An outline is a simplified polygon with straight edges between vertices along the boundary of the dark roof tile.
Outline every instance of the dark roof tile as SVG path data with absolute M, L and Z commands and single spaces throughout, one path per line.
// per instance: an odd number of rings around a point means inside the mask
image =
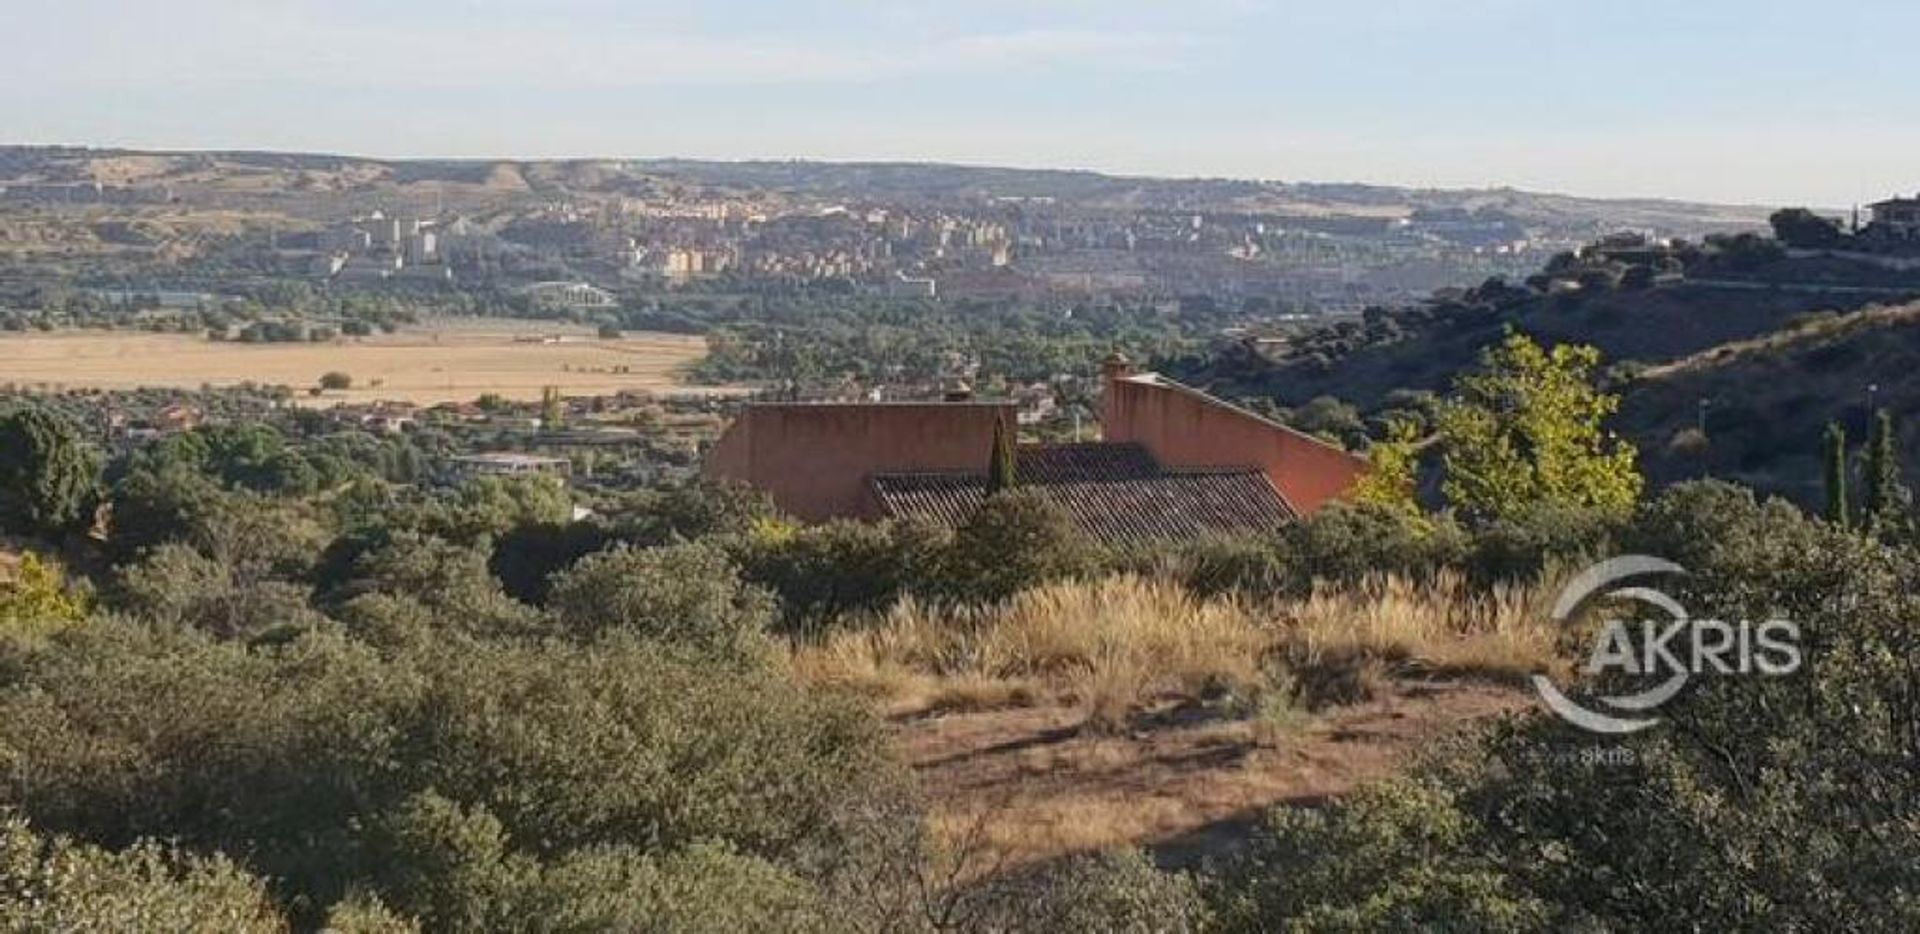
M 1062 508 L 1083 532 L 1099 541 L 1125 543 L 1194 539 L 1210 534 L 1267 531 L 1298 516 L 1258 468 L 1162 469 L 1141 445 L 1113 443 L 1085 444 L 1024 445 L 1016 450 L 1016 476 L 1021 487 L 1035 490 Z M 883 511 L 892 516 L 922 518 L 953 527 L 965 522 L 985 501 L 987 478 L 983 473 L 882 473 L 869 479 Z

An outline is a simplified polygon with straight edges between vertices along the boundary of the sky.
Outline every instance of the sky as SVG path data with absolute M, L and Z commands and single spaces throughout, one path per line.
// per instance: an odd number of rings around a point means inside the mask
M 1467 187 L 1502 185 L 1593 196 L 1646 196 L 1836 208 L 1920 189 L 1920 5 L 1906 0 L 1683 0 L 1293 0 L 329 0 L 0 0 L 0 143 L 315 151 L 383 157 L 534 157 L 897 160 L 1090 169 L 1136 174 Z

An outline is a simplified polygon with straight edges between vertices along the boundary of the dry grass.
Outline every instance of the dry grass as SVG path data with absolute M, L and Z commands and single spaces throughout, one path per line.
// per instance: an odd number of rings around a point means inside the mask
M 1458 576 L 1442 575 L 1424 584 L 1387 576 L 1352 587 L 1318 587 L 1311 597 L 1262 606 L 1228 598 L 1199 600 L 1172 580 L 1129 576 L 1045 586 L 994 607 L 943 609 L 907 599 L 869 626 L 839 631 L 820 644 L 796 648 L 793 664 L 803 679 L 853 688 L 883 701 L 896 715 L 1019 707 L 1047 697 L 1083 707 L 1095 725 L 1116 725 L 1149 700 L 1234 695 L 1256 698 L 1258 710 L 1273 706 L 1262 694 L 1278 689 L 1318 707 L 1366 700 L 1396 675 L 1451 674 L 1510 681 L 1556 666 L 1556 631 L 1547 620 L 1548 586 L 1474 589 Z
M 945 609 L 906 600 L 865 628 L 841 630 L 819 643 L 796 646 L 791 659 L 800 678 L 866 691 L 896 715 L 903 749 L 935 800 L 928 829 L 943 845 L 981 853 L 980 865 L 1023 865 L 1120 845 L 1165 845 L 1170 853 L 1206 853 L 1236 837 L 1249 817 L 1279 802 L 1316 802 L 1397 770 L 1410 755 L 1464 723 L 1519 708 L 1527 699 L 1506 684 L 1526 672 L 1554 666 L 1555 637 L 1542 604 L 1551 587 L 1475 590 L 1451 576 L 1421 584 L 1386 577 L 1353 587 L 1320 587 L 1311 597 L 1268 604 L 1197 599 L 1172 579 L 1122 577 L 1045 586 L 998 607 Z M 1407 674 L 1460 676 L 1408 682 Z
M 1555 589 L 1551 581 L 1528 586 L 1503 585 L 1478 591 L 1457 574 L 1443 573 L 1423 583 L 1385 575 L 1348 587 L 1317 586 L 1312 596 L 1285 604 L 1280 609 L 1287 634 L 1289 664 L 1296 670 L 1309 671 L 1350 660 L 1375 669 L 1367 678 L 1408 670 L 1512 680 L 1556 667 L 1558 631 L 1549 618 L 1549 604 Z
M 1174 582 L 1125 576 L 1094 582 L 1061 583 L 1031 590 L 1000 606 L 943 610 L 906 599 L 872 627 L 838 632 L 820 645 L 803 647 L 795 655 L 796 669 L 810 681 L 850 686 L 890 701 L 896 712 L 974 710 L 1029 702 L 1043 691 L 1112 718 L 1147 698 L 1166 694 L 1191 695 L 1255 681 L 1275 635 L 1250 608 L 1231 601 L 1198 601 Z
M 129 389 L 143 387 L 192 388 L 246 383 L 311 388 L 326 371 L 343 371 L 353 378 L 354 388 L 315 398 L 299 397 L 303 404 L 332 405 L 339 402 L 402 401 L 424 404 L 469 400 L 488 392 L 515 399 L 537 399 L 548 385 L 570 395 L 611 394 L 620 391 L 690 391 L 679 385 L 680 370 L 706 352 L 701 338 L 676 335 L 633 334 L 616 342 L 576 334 L 559 343 L 528 342 L 529 329 L 434 326 L 392 334 L 314 344 L 250 344 L 209 341 L 197 335 L 85 331 L 0 336 L 0 359 L 7 361 L 0 380 L 25 387 Z

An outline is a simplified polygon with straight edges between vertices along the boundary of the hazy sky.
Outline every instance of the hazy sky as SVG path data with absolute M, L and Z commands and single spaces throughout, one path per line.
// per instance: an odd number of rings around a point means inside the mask
M 1169 174 L 1455 186 L 1505 185 L 1599 195 L 1646 195 L 1840 206 L 1920 186 L 1920 5 L 1907 0 L 1658 0 L 1271 0 L 381 0 L 0 0 L 0 142 L 331 151 L 379 156 L 915 159 Z

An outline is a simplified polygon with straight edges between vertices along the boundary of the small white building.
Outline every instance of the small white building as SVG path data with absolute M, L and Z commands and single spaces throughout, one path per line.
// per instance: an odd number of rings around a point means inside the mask
M 490 452 L 451 457 L 452 472 L 456 477 L 550 475 L 564 478 L 571 475 L 571 461 L 565 458 L 514 452 Z
M 1908 198 L 1900 197 L 1879 202 L 1869 205 L 1872 220 L 1870 229 L 1880 235 L 1891 239 L 1906 240 L 1920 239 L 1920 197 Z

